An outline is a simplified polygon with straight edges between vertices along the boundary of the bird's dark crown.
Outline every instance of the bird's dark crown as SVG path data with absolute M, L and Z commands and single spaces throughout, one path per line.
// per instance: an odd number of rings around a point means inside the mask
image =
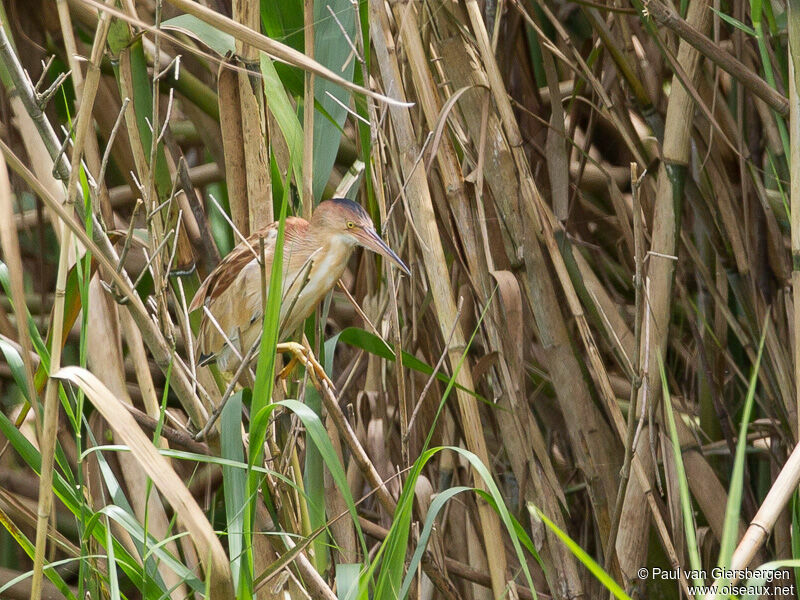
M 366 219 L 370 219 L 369 215 L 361 205 L 347 198 L 338 198 L 333 198 L 327 201 L 341 210 L 347 210 L 351 212 L 359 218 Z

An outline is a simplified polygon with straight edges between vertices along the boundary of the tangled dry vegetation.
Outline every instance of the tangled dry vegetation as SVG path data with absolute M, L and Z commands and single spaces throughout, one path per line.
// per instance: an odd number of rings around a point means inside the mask
M 314 0 L 212 1 L 11 0 L 0 5 L 0 239 L 2 246 L 0 313 L 0 433 L 0 597 L 468 598 L 688 597 L 693 580 L 640 578 L 639 569 L 741 567 L 798 558 L 799 401 L 800 192 L 795 45 L 800 42 L 796 1 L 646 3 L 537 0 Z M 198 316 L 185 309 L 204 278 L 240 238 L 286 213 L 308 217 L 319 200 L 335 196 L 357 198 L 413 273 L 404 279 L 370 254 L 356 252 L 340 284 L 305 325 L 305 342 L 277 347 L 268 323 L 251 385 L 233 387 L 193 359 Z M 293 357 L 300 361 L 287 380 L 274 380 L 279 367 Z

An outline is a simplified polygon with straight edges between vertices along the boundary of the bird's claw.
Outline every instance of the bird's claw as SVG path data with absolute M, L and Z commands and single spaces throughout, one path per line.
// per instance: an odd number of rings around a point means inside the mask
M 281 371 L 278 375 L 284 383 L 289 374 L 298 362 L 303 364 L 315 383 L 328 387 L 331 391 L 335 390 L 334 384 L 325 372 L 323 367 L 317 360 L 312 350 L 306 343 L 302 344 L 295 342 L 285 342 L 277 345 L 277 351 L 283 353 L 287 352 L 292 354 L 293 356 L 289 363 Z

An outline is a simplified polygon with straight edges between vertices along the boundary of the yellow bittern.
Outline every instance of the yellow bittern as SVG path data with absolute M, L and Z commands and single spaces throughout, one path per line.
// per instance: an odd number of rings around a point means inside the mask
M 337 198 L 320 203 L 309 221 L 296 217 L 286 217 L 283 252 L 282 299 L 280 315 L 280 337 L 290 335 L 315 308 L 341 277 L 354 247 L 359 245 L 385 257 L 408 275 L 410 270 L 378 235 L 370 217 L 360 205 L 347 199 Z M 241 358 L 258 340 L 262 330 L 263 300 L 268 292 L 278 226 L 275 222 L 252 234 L 246 241 L 239 244 L 225 257 L 199 288 L 189 307 L 189 312 L 204 307 L 197 343 L 200 365 L 216 362 L 222 372 L 233 373 L 241 362 Z M 264 259 L 263 271 L 266 275 L 266 289 L 260 263 L 261 241 L 263 239 Z

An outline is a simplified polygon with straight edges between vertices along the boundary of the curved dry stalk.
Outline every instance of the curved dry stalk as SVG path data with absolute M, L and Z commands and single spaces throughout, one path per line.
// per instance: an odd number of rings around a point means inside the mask
M 101 381 L 91 373 L 79 367 L 65 367 L 52 376 L 57 379 L 68 381 L 80 387 L 109 424 L 113 431 L 130 449 L 137 462 L 174 509 L 179 520 L 191 536 L 197 548 L 199 558 L 208 576 L 209 598 L 215 600 L 225 600 L 233 597 L 233 586 L 229 560 L 213 528 L 189 491 L 166 459 L 160 455 L 150 440 L 141 430 L 123 403 L 112 394 Z

